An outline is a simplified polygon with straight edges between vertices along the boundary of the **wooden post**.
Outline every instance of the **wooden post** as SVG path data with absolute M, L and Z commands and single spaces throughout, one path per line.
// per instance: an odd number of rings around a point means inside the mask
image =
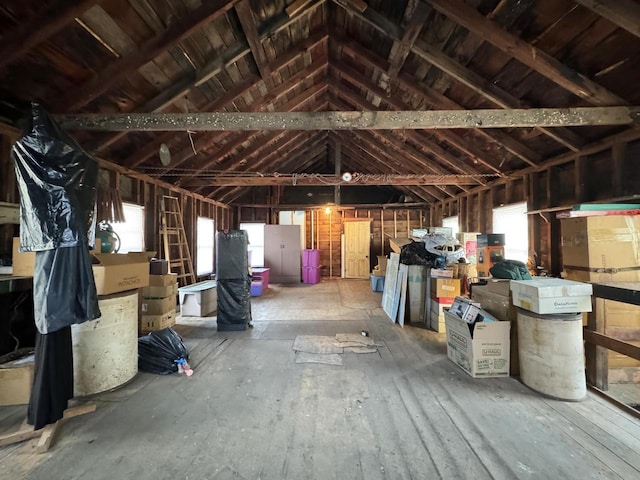
M 586 370 L 587 382 L 599 389 L 604 391 L 608 390 L 608 349 L 587 342 L 585 343 L 586 363 Z M 604 309 L 604 299 L 592 296 L 592 312 L 588 312 L 587 323 L 587 329 L 603 334 L 605 333 Z

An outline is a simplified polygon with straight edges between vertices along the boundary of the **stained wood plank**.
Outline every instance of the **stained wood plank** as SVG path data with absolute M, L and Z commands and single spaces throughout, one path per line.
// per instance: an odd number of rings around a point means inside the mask
M 592 10 L 604 18 L 626 30 L 636 36 L 640 38 L 640 4 L 632 0 L 576 0 L 576 2 Z

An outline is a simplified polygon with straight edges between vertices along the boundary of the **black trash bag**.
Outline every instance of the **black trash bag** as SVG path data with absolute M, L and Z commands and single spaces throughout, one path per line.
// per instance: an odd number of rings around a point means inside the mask
M 531 280 L 532 277 L 527 267 L 523 262 L 515 260 L 504 260 L 497 263 L 490 268 L 489 271 L 494 278 L 517 280 Z
M 29 128 L 24 135 L 15 142 L 11 153 L 14 161 L 20 196 L 21 227 L 20 231 L 21 251 L 42 251 L 62 247 L 71 247 L 85 245 L 94 246 L 96 219 L 96 191 L 98 172 L 98 163 L 71 137 L 62 130 L 39 104 L 33 102 Z
M 216 280 L 237 279 L 242 279 L 247 275 L 249 270 L 248 259 L 248 233 L 243 230 L 235 230 L 233 231 L 220 231 L 216 233 L 216 244 L 217 248 L 216 263 Z
M 424 242 L 412 242 L 401 247 L 401 251 L 399 261 L 401 264 L 410 265 L 425 265 L 432 268 L 438 268 L 438 266 L 444 264 L 444 257 L 431 253 L 426 250 Z
M 138 339 L 138 366 L 140 370 L 152 373 L 165 375 L 178 372 L 180 365 L 188 367 L 189 353 L 180 336 L 172 328 L 164 328 L 166 329 L 152 332 Z
M 245 330 L 251 321 L 250 289 L 251 279 L 248 275 L 246 278 L 237 279 L 217 280 L 217 327 L 218 331 L 238 331 Z

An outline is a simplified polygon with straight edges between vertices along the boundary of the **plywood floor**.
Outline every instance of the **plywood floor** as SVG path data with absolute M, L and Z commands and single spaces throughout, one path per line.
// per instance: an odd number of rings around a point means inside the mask
M 52 450 L 43 456 L 33 453 L 35 441 L 0 449 L 0 478 L 61 479 L 367 479 L 640 479 L 640 422 L 590 392 L 583 402 L 571 403 L 544 398 L 512 378 L 473 380 L 447 359 L 444 336 L 420 328 L 392 325 L 379 307 L 382 294 L 371 292 L 368 281 L 330 280 L 314 286 L 272 287 L 262 297 L 251 299 L 255 328 L 244 332 L 218 333 L 212 319 L 183 318 L 177 328 L 191 350 L 194 377 L 139 374 L 131 383 L 115 391 L 95 396 L 97 412 L 66 421 Z M 328 335 L 359 332 L 364 329 L 382 346 L 377 354 L 344 353 L 344 366 L 294 364 L 293 339 L 299 334 Z M 17 427 L 25 415 L 25 407 L 0 407 L 0 431 Z

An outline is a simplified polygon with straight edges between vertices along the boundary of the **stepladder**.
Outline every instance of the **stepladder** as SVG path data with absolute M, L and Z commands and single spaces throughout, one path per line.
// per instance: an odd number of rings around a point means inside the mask
M 161 201 L 161 235 L 163 242 L 163 249 L 164 257 L 169 264 L 169 268 L 172 273 L 176 273 L 179 284 L 183 286 L 191 284 L 196 282 L 189 246 L 187 241 L 179 199 L 176 197 L 164 195 Z

